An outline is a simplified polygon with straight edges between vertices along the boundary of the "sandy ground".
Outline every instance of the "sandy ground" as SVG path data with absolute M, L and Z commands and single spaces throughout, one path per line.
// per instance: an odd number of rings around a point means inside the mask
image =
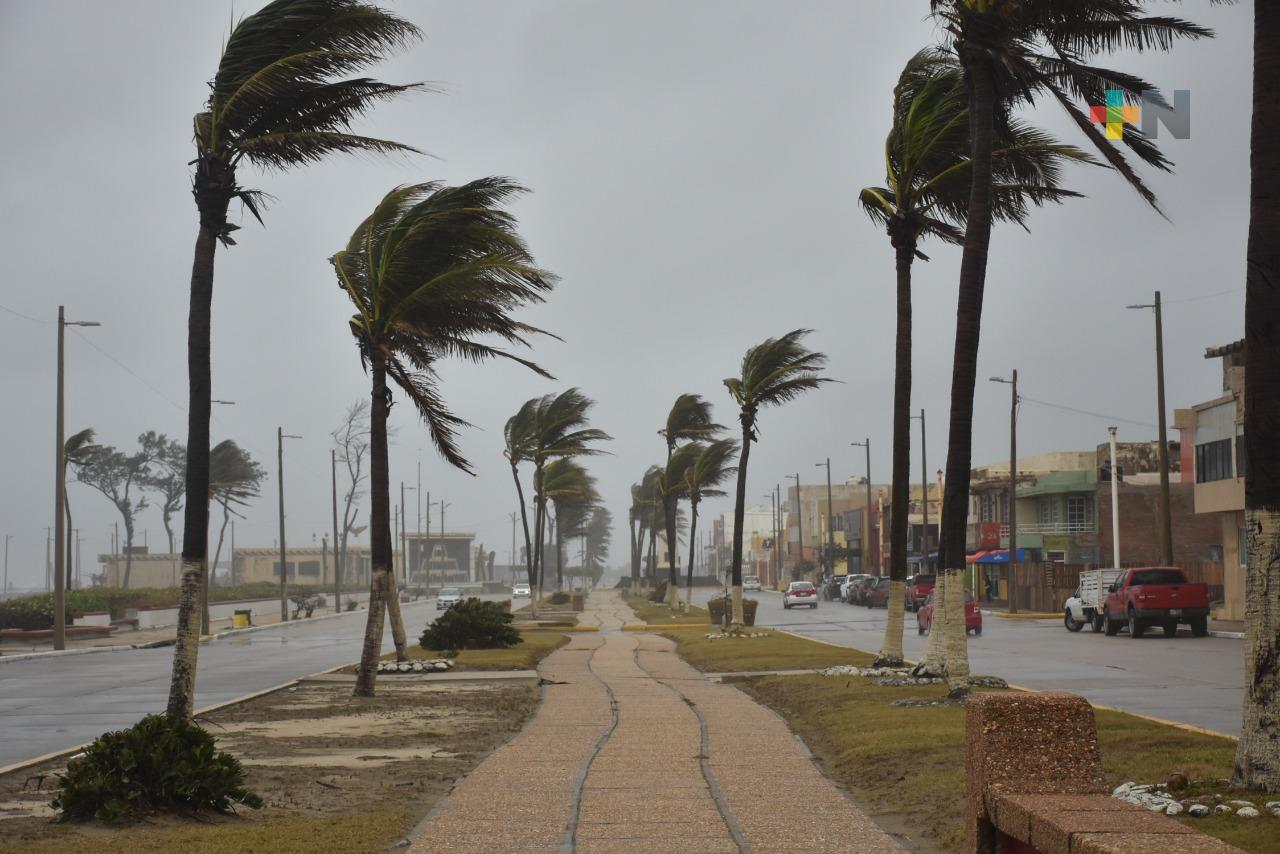
M 400 834 L 411 828 L 460 777 L 525 724 L 538 702 L 538 688 L 528 684 L 439 684 L 404 677 L 379 679 L 376 699 L 360 700 L 350 697 L 350 684 L 309 682 L 201 717 L 201 723 L 218 738 L 219 746 L 240 758 L 247 768 L 249 788 L 265 798 L 266 807 L 237 816 L 208 818 L 209 824 L 259 822 L 301 817 L 339 817 L 370 809 L 400 811 Z M 55 843 L 70 850 L 94 850 L 94 840 L 119 832 L 93 825 L 72 826 L 51 824 L 48 803 L 56 789 L 56 774 L 65 769 L 65 762 L 53 762 L 0 778 L 0 851 L 22 851 L 30 844 Z M 145 834 L 147 825 L 162 828 L 174 819 L 160 819 L 124 832 Z

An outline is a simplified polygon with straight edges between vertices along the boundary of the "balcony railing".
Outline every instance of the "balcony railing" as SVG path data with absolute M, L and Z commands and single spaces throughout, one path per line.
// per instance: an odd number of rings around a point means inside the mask
M 1018 524 L 1018 533 L 1035 534 L 1064 534 L 1093 533 L 1097 530 L 1095 522 L 1063 522 Z M 1002 532 L 1007 536 L 1007 526 L 1002 526 Z

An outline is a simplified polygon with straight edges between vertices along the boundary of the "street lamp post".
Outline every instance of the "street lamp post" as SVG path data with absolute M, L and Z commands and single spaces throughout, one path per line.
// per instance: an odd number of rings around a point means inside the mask
M 912 420 L 921 420 L 921 439 L 922 504 L 922 557 L 923 569 L 926 573 L 930 571 L 929 552 L 930 543 L 929 528 L 929 485 L 928 476 L 925 410 L 922 408 L 919 416 L 911 416 Z
M 1160 528 L 1161 560 L 1165 566 L 1173 566 L 1173 556 L 1168 455 L 1163 354 L 1162 313 L 1161 292 L 1156 290 L 1152 304 L 1128 305 L 1127 309 L 1154 309 L 1157 386 L 1159 465 L 1161 513 L 1159 518 Z
M 799 554 L 797 566 L 802 568 L 804 561 L 803 522 L 803 504 L 801 500 L 800 476 L 797 472 L 793 477 L 796 483 L 797 501 L 797 527 L 799 546 Z
M 866 457 L 866 503 L 864 515 L 866 519 L 866 536 L 862 549 L 862 571 L 865 572 L 870 565 L 870 545 L 872 528 L 871 521 L 871 499 L 872 489 L 870 459 L 870 440 L 867 436 L 863 442 L 850 442 L 851 446 L 865 447 Z
M 282 622 L 288 621 L 286 544 L 285 525 L 285 505 L 283 471 L 283 442 L 284 438 L 301 439 L 299 435 L 284 434 L 282 427 L 278 427 L 278 482 L 279 516 L 280 568 L 280 590 L 281 618 Z
M 1009 613 L 1017 613 L 1017 525 L 1016 508 L 1017 448 L 1016 442 L 1018 394 L 1017 389 L 1018 373 L 1015 368 L 1011 374 L 1011 379 L 991 377 L 989 381 L 1011 385 L 1010 440 L 1010 471 L 1008 492 L 1009 556 Z
M 770 529 L 772 537 L 768 563 L 766 567 L 769 571 L 766 578 L 773 573 L 778 545 L 776 494 L 772 490 L 764 496 L 770 500 L 770 508 L 771 514 Z M 767 582 L 762 580 L 762 587 Z M 776 584 L 776 579 L 772 582 Z
M 828 575 L 834 575 L 834 539 L 832 490 L 830 468 L 830 461 L 829 456 L 824 463 L 816 463 L 815 467 L 826 466 L 827 478 L 827 496 L 828 500 L 827 527 L 827 555 L 825 563 L 825 569 Z
M 340 600 L 342 577 L 341 555 L 339 547 L 338 505 L 337 500 L 336 473 L 336 449 L 331 449 L 331 476 L 332 498 L 332 543 L 333 563 L 335 575 L 334 584 L 335 613 L 341 613 L 341 604 Z
M 64 369 L 65 327 L 70 326 L 97 327 L 100 323 L 89 321 L 66 321 L 64 306 L 58 306 L 57 327 L 56 402 L 55 507 L 55 520 L 53 541 L 58 547 L 53 549 L 54 635 L 54 650 L 65 650 L 65 562 L 69 557 L 63 553 L 62 544 L 66 537 L 64 516 L 66 499 L 65 484 L 66 465 L 64 427 Z
M 400 519 L 401 569 L 406 585 L 410 579 L 407 544 L 407 528 L 405 491 L 416 491 L 416 487 L 407 487 L 402 480 L 401 485 Z

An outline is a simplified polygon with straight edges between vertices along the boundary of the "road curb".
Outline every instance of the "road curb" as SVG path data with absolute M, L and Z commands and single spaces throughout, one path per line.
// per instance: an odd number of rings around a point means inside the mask
M 1208 632 L 1208 636 L 1219 638 L 1244 640 L 1244 632 L 1237 632 L 1215 631 L 1212 630 Z

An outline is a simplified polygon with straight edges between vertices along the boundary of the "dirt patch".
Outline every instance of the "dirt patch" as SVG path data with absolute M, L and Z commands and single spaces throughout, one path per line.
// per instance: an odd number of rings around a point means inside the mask
M 376 699 L 353 699 L 349 683 L 307 683 L 217 711 L 199 719 L 224 748 L 245 763 L 249 788 L 263 796 L 267 806 L 235 816 L 202 816 L 197 819 L 159 818 L 124 828 L 51 824 L 48 803 L 56 792 L 56 774 L 65 768 L 65 761 L 52 762 L 0 778 L 0 852 L 149 851 L 219 852 L 236 850 L 315 851 L 342 840 L 342 844 L 327 850 L 380 851 L 408 832 L 461 777 L 524 725 L 535 709 L 539 695 L 537 687 L 508 683 L 482 684 L 401 683 L 379 679 Z

